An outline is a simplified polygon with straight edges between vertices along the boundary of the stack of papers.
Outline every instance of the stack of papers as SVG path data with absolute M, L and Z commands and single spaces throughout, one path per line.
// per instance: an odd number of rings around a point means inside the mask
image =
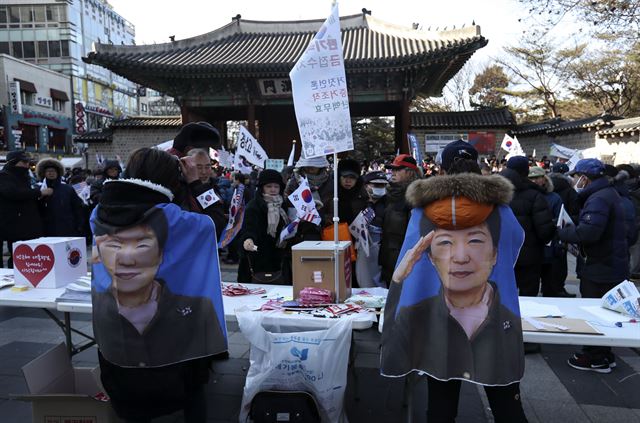
M 64 293 L 60 297 L 56 298 L 56 302 L 70 302 L 87 303 L 91 303 L 91 280 L 89 276 L 83 276 L 74 282 L 67 285 Z
M 640 293 L 636 287 L 632 282 L 625 280 L 605 294 L 602 299 L 602 306 L 608 309 L 636 318 L 640 318 Z
M 531 317 L 562 317 L 566 315 L 556 306 L 552 305 L 542 304 L 534 301 L 526 300 L 520 300 L 520 314 L 522 318 Z

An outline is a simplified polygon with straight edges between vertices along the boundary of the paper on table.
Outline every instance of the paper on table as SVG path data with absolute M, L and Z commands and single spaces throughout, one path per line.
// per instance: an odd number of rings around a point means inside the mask
M 566 315 L 556 306 L 538 303 L 534 301 L 520 300 L 520 313 L 521 317 L 561 317 Z
M 628 318 L 620 313 L 609 310 L 599 306 L 581 306 L 580 308 L 586 311 L 595 316 L 600 320 L 604 322 L 611 323 L 615 323 Z

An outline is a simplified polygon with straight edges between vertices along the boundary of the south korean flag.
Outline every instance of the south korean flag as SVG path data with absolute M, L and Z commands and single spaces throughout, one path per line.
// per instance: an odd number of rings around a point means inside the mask
M 217 202 L 221 200 L 220 199 L 216 194 L 214 190 L 215 189 L 210 189 L 196 197 L 201 207 L 204 209 Z
M 314 200 L 306 178 L 302 178 L 299 186 L 291 195 L 287 196 L 296 210 L 298 218 L 311 222 L 317 225 L 321 224 L 321 218 L 316 208 Z
M 370 208 L 361 211 L 353 221 L 349 228 L 356 241 L 356 248 L 360 251 L 364 252 L 365 256 L 369 257 L 370 236 L 369 235 L 368 226 L 375 216 L 375 212 Z

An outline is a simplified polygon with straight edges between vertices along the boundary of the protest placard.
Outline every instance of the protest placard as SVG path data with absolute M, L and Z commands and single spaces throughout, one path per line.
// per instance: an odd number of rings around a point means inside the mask
M 245 158 L 249 162 L 259 167 L 264 169 L 266 160 L 268 159 L 268 155 L 259 143 L 253 136 L 244 126 L 240 126 L 240 128 L 237 140 L 237 148 L 236 153 Z

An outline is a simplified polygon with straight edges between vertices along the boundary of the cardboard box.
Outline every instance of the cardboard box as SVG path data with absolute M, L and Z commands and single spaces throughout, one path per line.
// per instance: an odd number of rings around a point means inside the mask
M 77 280 L 78 278 L 87 274 L 87 258 L 85 237 L 44 237 L 26 241 L 14 242 L 13 247 L 14 275 L 15 285 L 25 285 L 37 288 L 59 288 Z
M 95 399 L 96 395 L 104 392 L 99 382 L 99 368 L 73 368 L 67 353 L 65 344 L 61 343 L 24 366 L 22 370 L 29 390 L 29 395 L 12 395 L 13 398 L 32 403 L 32 423 L 120 423 L 121 421 L 115 414 L 108 400 Z
M 339 255 L 339 271 L 338 292 L 336 293 L 334 273 L 334 251 L 335 245 L 334 241 L 305 241 L 292 247 L 293 290 L 294 298 L 298 298 L 301 290 L 306 287 L 322 288 L 333 292 L 337 302 L 342 302 L 351 296 L 352 278 L 352 266 L 348 247 L 352 245 L 350 241 L 340 241 L 338 245 Z

